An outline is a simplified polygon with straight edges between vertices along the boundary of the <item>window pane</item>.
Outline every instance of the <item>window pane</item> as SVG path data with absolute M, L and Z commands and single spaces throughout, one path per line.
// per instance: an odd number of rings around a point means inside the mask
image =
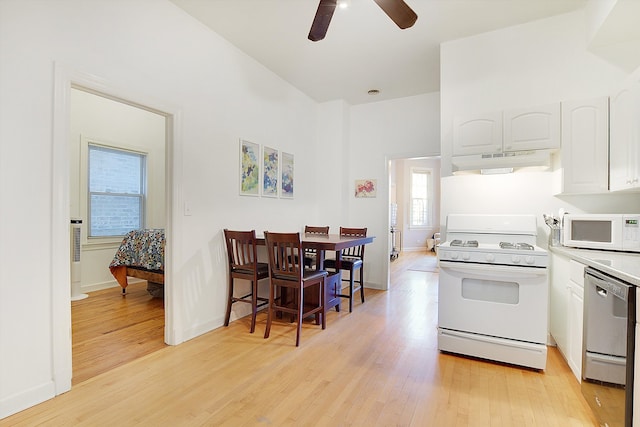
M 89 235 L 94 237 L 103 236 L 116 236 L 123 235 L 132 230 L 138 229 L 142 228 L 141 218 L 142 206 L 142 198 L 135 196 L 91 195 L 90 205 L 91 209 L 90 216 L 90 231 Z
M 121 236 L 132 230 L 144 228 L 145 179 L 146 173 L 145 169 L 146 155 L 128 151 L 89 144 L 88 173 L 89 200 L 88 207 L 88 220 L 89 237 Z
M 143 174 L 142 162 L 144 157 L 140 154 L 89 145 L 89 192 L 132 194 L 142 194 L 142 172 Z
M 412 197 L 417 198 L 422 198 L 427 199 L 427 174 L 423 173 L 418 173 L 414 172 L 412 175 Z
M 428 226 L 430 222 L 429 209 L 430 202 L 429 199 L 429 184 L 430 172 L 423 170 L 411 170 L 411 187 L 410 224 L 413 226 Z

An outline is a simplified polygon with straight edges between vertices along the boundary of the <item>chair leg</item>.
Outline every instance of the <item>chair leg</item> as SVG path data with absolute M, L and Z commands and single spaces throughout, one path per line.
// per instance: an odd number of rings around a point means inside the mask
M 252 309 L 252 317 L 251 322 L 250 333 L 254 333 L 255 329 L 257 312 L 257 280 L 253 280 L 251 285 L 252 287 L 252 303 L 251 301 Z
M 362 267 L 360 267 L 360 284 L 361 302 L 363 303 L 365 302 L 364 287 L 364 278 L 363 280 L 364 274 L 364 268 Z
M 352 312 L 353 306 L 353 299 L 354 279 L 354 271 L 350 271 L 349 282 L 349 312 Z
M 229 324 L 233 297 L 233 291 L 234 287 L 233 280 L 235 280 L 231 277 L 229 277 L 229 281 L 227 305 L 224 326 L 228 326 Z
M 275 302 L 274 299 L 274 291 L 275 293 L 274 286 L 270 283 L 270 288 L 269 301 L 267 309 L 267 323 L 266 325 L 264 337 L 265 339 L 269 337 L 272 320 L 272 316 L 274 309 Z
M 325 297 L 326 293 L 325 288 L 325 278 L 322 278 L 322 280 L 319 287 L 320 289 L 320 302 L 322 306 L 322 311 L 321 309 L 322 317 L 322 330 L 326 329 L 326 316 L 327 312 L 326 307 L 326 301 Z
M 296 348 L 297 347 L 298 347 L 300 342 L 300 338 L 302 326 L 303 318 L 303 300 L 304 296 L 303 289 L 301 288 L 298 293 L 299 297 L 298 299 L 297 322 Z

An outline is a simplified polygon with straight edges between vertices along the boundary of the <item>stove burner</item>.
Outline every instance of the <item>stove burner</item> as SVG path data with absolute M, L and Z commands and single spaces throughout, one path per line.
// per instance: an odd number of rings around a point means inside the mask
M 531 245 L 526 243 L 518 243 L 504 242 L 500 242 L 499 245 L 501 249 L 507 249 L 528 250 L 534 250 L 534 246 Z
M 463 241 L 458 239 L 451 241 L 450 246 L 470 247 L 478 247 L 478 241 L 476 240 Z

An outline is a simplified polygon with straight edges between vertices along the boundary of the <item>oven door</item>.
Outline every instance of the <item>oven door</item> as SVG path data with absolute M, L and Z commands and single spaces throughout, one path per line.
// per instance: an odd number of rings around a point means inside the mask
M 493 265 L 440 261 L 438 317 L 439 327 L 451 330 L 546 345 L 547 336 L 548 286 L 547 268 Z

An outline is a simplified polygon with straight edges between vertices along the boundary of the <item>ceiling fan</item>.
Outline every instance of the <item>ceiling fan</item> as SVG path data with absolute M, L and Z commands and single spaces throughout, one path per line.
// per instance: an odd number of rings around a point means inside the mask
M 406 4 L 404 0 L 373 0 L 396 24 L 399 28 L 404 29 L 411 27 L 417 21 L 417 14 Z M 308 36 L 308 39 L 315 42 L 324 39 L 334 12 L 337 6 L 338 0 L 320 0 L 319 5 Z

